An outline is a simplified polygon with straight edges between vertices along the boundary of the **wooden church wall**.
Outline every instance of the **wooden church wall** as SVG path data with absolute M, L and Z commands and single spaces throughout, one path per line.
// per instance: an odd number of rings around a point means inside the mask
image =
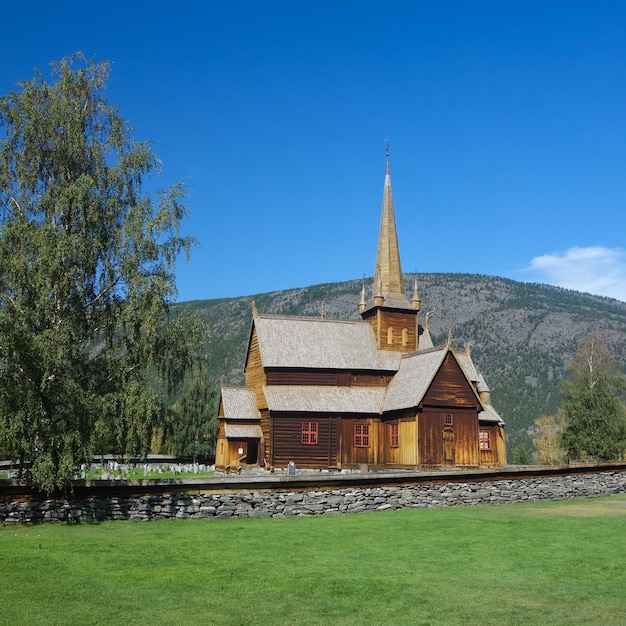
M 222 420 L 219 420 L 217 426 L 217 434 L 215 466 L 220 468 L 225 467 L 228 463 L 227 446 L 227 442 L 225 434 L 225 426 Z
M 402 467 L 413 467 L 418 464 L 417 435 L 417 425 L 415 416 L 409 416 L 380 424 L 379 428 L 380 430 L 379 439 L 381 446 L 381 452 L 382 464 Z M 397 426 L 397 441 L 392 441 L 392 425 Z M 395 448 L 393 444 L 397 444 Z
M 217 469 L 222 470 L 226 468 L 235 469 L 247 463 L 257 464 L 263 453 L 258 439 L 243 438 L 241 439 L 226 439 L 225 422 L 221 419 L 218 423 L 215 465 Z M 242 422 L 245 424 L 250 425 L 250 422 Z
M 345 468 L 355 468 L 361 465 L 376 467 L 384 466 L 415 467 L 418 463 L 417 424 L 415 415 L 403 415 L 391 421 L 383 422 L 377 418 L 368 419 L 344 417 L 341 421 L 341 445 L 340 456 L 341 466 Z M 367 447 L 357 443 L 355 429 L 355 425 L 367 425 L 369 429 L 369 438 Z M 397 426 L 397 441 L 392 443 L 392 425 Z M 392 445 L 397 442 L 397 446 Z
M 366 319 L 372 327 L 377 343 L 380 349 L 406 352 L 412 352 L 417 349 L 418 341 L 418 326 L 416 313 L 409 313 L 384 309 L 383 311 L 379 310 L 377 312 Z M 406 329 L 406 337 L 403 337 L 403 330 Z
M 450 409 L 442 410 L 438 408 L 427 407 L 419 417 L 419 456 L 421 465 L 468 466 L 476 466 L 480 465 L 478 451 L 478 423 L 476 410 L 467 409 Z
M 457 465 L 478 466 L 480 462 L 478 447 L 478 421 L 477 416 L 478 400 L 455 358 L 449 353 L 430 386 L 423 400 L 424 409 L 419 418 L 419 462 L 423 465 L 437 465 L 452 466 Z
M 355 386 L 378 387 L 388 385 L 394 374 L 383 371 L 379 372 L 324 369 L 298 368 L 268 368 L 265 372 L 265 379 L 268 386 L 277 385 L 346 386 Z
M 255 392 L 256 402 L 259 409 L 268 407 L 264 396 L 262 388 L 266 383 L 265 375 L 261 359 L 261 356 L 256 329 L 254 329 L 251 338 L 248 353 L 245 372 L 245 379 L 246 387 L 252 388 Z
M 469 407 L 478 407 L 478 401 L 468 381 L 454 357 L 449 353 L 430 386 L 424 399 L 424 404 L 446 407 L 456 407 L 460 406 Z
M 418 457 L 417 420 L 413 417 L 406 420 L 401 420 L 399 424 L 399 440 L 400 446 L 399 450 L 400 454 L 397 463 L 404 465 L 415 465 L 419 462 Z
M 261 428 L 263 435 L 262 449 L 261 456 L 261 462 L 271 464 L 272 444 L 272 432 L 271 417 L 268 409 L 264 409 L 260 410 L 261 422 Z
M 298 466 L 315 469 L 324 469 L 337 466 L 338 433 L 337 418 L 321 415 L 310 415 L 304 420 L 300 414 L 276 414 L 272 415 L 271 429 L 272 447 L 271 466 L 286 468 L 290 462 L 294 462 Z M 313 422 L 317 424 L 317 444 L 306 444 L 302 442 L 302 423 Z
M 412 313 L 393 312 L 385 311 L 380 320 L 381 348 L 385 349 L 408 352 L 414 352 L 417 348 L 417 315 Z M 407 335 L 403 338 L 403 330 Z M 392 332 L 388 332 L 391 328 Z
M 489 431 L 490 449 L 479 449 L 480 459 L 481 466 L 498 466 L 506 464 L 506 452 L 503 431 L 502 427 L 496 424 L 482 424 L 478 427 L 482 431 Z
M 266 369 L 266 384 L 270 386 L 275 385 L 304 385 L 327 386 L 337 386 L 339 383 L 339 373 L 337 370 L 293 368 Z
M 496 441 L 497 443 L 496 447 L 497 451 L 498 466 L 506 466 L 506 441 L 504 425 L 499 425 L 497 428 L 497 437 Z
M 357 467 L 364 464 L 369 465 L 374 465 L 382 463 L 380 451 L 380 424 L 379 420 L 345 417 L 341 421 L 341 450 L 340 454 L 342 467 L 348 468 L 353 467 Z M 369 429 L 368 446 L 360 446 L 356 444 L 355 425 L 366 425 Z
M 497 435 L 497 426 L 492 426 L 480 425 L 479 427 L 480 431 L 485 431 L 489 432 L 490 449 L 485 449 L 479 448 L 480 462 L 481 465 L 495 465 L 497 462 L 497 445 L 496 441 Z

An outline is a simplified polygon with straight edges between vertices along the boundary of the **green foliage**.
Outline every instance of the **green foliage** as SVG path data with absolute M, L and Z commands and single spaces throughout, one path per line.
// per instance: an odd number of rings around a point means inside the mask
M 180 252 L 188 253 L 193 240 L 179 235 L 179 225 L 189 209 L 181 202 L 185 192 L 180 184 L 159 193 L 157 203 L 142 193 L 142 183 L 158 164 L 147 144 L 133 141 L 129 125 L 106 100 L 107 63 L 96 64 L 77 54 L 54 65 L 52 85 L 39 73 L 0 100 L 0 236 L 0 446 L 11 457 L 32 463 L 31 478 L 43 490 L 67 486 L 77 462 L 103 444 L 125 454 L 147 453 L 152 433 L 166 418 L 162 390 L 173 393 L 194 361 L 189 341 L 197 340 L 197 333 L 170 321 L 170 303 L 175 295 L 174 264 Z
M 206 367 L 199 367 L 190 377 L 185 393 L 173 406 L 168 424 L 164 434 L 162 452 L 178 456 L 192 456 L 194 460 L 212 458 L 215 452 L 215 442 L 217 427 L 217 418 L 219 395 L 219 387 L 210 384 L 208 372 Z
M 561 465 L 567 462 L 567 454 L 564 448 L 562 439 L 565 426 L 566 420 L 563 410 L 559 409 L 554 415 L 543 416 L 535 420 L 535 424 L 533 430 L 534 435 L 532 440 L 533 446 L 533 455 L 536 463 L 540 465 Z
M 520 444 L 515 449 L 513 455 L 513 464 L 518 465 L 530 465 L 531 461 L 529 454 L 524 446 Z
M 259 624 L 339 625 L 420 624 L 543 625 L 623 625 L 626 582 L 624 528 L 626 509 L 620 499 L 593 499 L 513 505 L 408 509 L 401 511 L 266 519 L 180 520 L 143 524 L 135 522 L 0 528 L 0 567 L 3 574 L 3 622 L 9 624 L 192 624 L 248 625 Z
M 581 459 L 615 460 L 622 457 L 626 448 L 626 409 L 620 395 L 626 388 L 626 378 L 616 367 L 601 336 L 596 334 L 589 337 L 581 346 L 575 358 L 570 365 L 571 379 L 563 381 L 562 390 L 564 398 L 563 411 L 566 423 L 563 435 L 563 444 L 570 458 Z

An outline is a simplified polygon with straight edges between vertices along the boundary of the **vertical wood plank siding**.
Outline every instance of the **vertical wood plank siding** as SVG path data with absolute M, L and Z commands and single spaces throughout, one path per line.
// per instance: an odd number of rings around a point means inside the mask
M 260 463 L 271 465 L 271 458 L 272 450 L 271 443 L 272 439 L 271 426 L 271 417 L 268 409 L 260 410 L 261 420 L 261 427 L 263 438 L 261 449 L 262 449 Z
M 494 465 L 497 457 L 496 440 L 497 435 L 495 428 L 482 425 L 480 425 L 478 430 L 484 430 L 489 431 L 490 449 L 486 450 L 479 447 L 480 464 L 487 466 Z
M 246 387 L 254 389 L 256 398 L 257 405 L 258 409 L 267 408 L 267 403 L 262 388 L 266 383 L 266 378 L 264 369 L 262 364 L 260 351 L 256 329 L 254 329 L 251 338 L 248 353 L 245 374 Z
M 418 464 L 417 451 L 417 423 L 414 415 L 407 416 L 390 421 L 381 424 L 379 441 L 380 449 L 379 455 L 384 465 L 403 467 L 414 467 Z M 398 447 L 391 447 L 391 424 L 397 424 L 398 428 Z
M 504 447 L 503 428 L 496 424 L 483 424 L 478 425 L 480 430 L 485 430 L 489 432 L 490 448 L 489 450 L 479 450 L 481 466 L 493 466 L 504 465 L 506 460 L 501 457 L 505 454 Z
M 364 319 L 370 323 L 379 349 L 386 350 L 399 351 L 407 353 L 416 351 L 418 347 L 418 326 L 417 311 L 404 311 L 380 308 Z M 406 329 L 406 334 L 407 342 L 403 346 L 403 330 Z M 392 329 L 392 343 L 389 343 L 389 329 Z
M 418 464 L 417 449 L 417 443 L 418 439 L 417 432 L 417 423 L 415 417 L 411 417 L 399 421 L 399 444 L 397 460 L 390 461 L 401 465 L 410 466 L 414 466 Z
M 341 460 L 342 466 L 347 468 L 357 466 L 362 464 L 373 465 L 377 465 L 382 463 L 380 451 L 381 441 L 381 431 L 385 425 L 380 422 L 380 420 L 370 419 L 343 417 L 341 421 Z M 355 424 L 365 424 L 369 425 L 369 447 L 361 447 L 355 446 L 354 439 L 354 430 Z
M 430 407 L 425 409 L 420 418 L 420 450 L 420 464 L 425 465 L 443 465 L 448 464 L 444 458 L 444 430 L 452 431 L 454 436 L 453 448 L 454 454 L 454 465 L 479 466 L 478 443 L 478 424 L 476 411 L 470 409 L 452 408 L 448 410 Z M 449 425 L 444 422 L 446 413 L 452 414 L 452 423 Z
M 506 447 L 505 430 L 503 425 L 498 425 L 497 428 L 497 463 L 495 463 L 499 466 L 506 466 Z
M 448 354 L 436 375 L 423 401 L 424 405 L 448 407 L 478 407 L 478 401 L 459 365 L 452 355 Z
M 223 420 L 218 420 L 217 429 L 216 452 L 215 464 L 217 468 L 223 468 L 228 464 L 227 445 L 228 445 L 225 433 L 225 425 Z

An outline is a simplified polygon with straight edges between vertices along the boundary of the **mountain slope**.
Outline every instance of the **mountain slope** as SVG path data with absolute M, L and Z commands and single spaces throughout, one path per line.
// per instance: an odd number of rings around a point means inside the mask
M 539 415 L 553 412 L 560 403 L 559 383 L 580 342 L 592 332 L 600 332 L 622 370 L 626 370 L 626 303 L 544 285 L 523 283 L 490 276 L 458 274 L 417 274 L 422 303 L 420 322 L 426 311 L 435 310 L 429 324 L 434 344 L 445 342 L 451 328 L 454 347 L 461 349 L 471 341 L 473 359 L 491 387 L 493 404 L 506 421 L 509 454 L 521 443 L 531 450 L 527 430 Z M 176 308 L 194 310 L 208 321 L 211 333 L 206 346 L 213 382 L 221 380 L 227 384 L 240 384 L 243 380 L 243 364 L 251 321 L 250 299 L 254 299 L 259 313 L 319 316 L 322 309 L 328 318 L 358 319 L 358 304 L 362 281 L 354 280 L 262 294 L 245 298 L 195 301 L 178 304 Z M 407 293 L 412 291 L 413 275 L 405 275 Z M 365 285 L 371 294 L 371 278 Z

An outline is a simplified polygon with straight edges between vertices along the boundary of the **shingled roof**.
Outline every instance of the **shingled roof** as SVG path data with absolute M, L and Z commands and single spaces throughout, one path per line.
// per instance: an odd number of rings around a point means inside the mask
M 381 413 L 386 388 L 350 387 L 286 386 L 265 386 L 263 389 L 270 411 L 332 413 L 353 413 L 376 414 Z
M 263 366 L 267 368 L 278 367 L 384 371 L 394 372 L 400 367 L 401 353 L 377 350 L 371 327 L 367 322 L 350 320 L 331 320 L 316 318 L 257 315 L 254 320 Z
M 384 411 L 393 411 L 416 406 L 426 392 L 434 376 L 446 355 L 448 351 L 446 347 L 414 353 L 403 358 L 399 369 L 387 388 L 387 393 L 384 403 Z
M 260 415 L 256 403 L 255 395 L 252 389 L 240 387 L 222 387 L 221 391 L 224 413 L 224 417 L 228 420 L 260 420 Z
M 479 375 L 469 353 L 465 352 L 454 352 L 457 359 L 469 380 L 474 383 L 478 383 Z
M 483 411 L 479 412 L 478 417 L 480 421 L 488 421 L 495 422 L 501 425 L 505 424 L 504 420 L 500 416 L 491 404 L 486 404 Z
M 227 423 L 225 425 L 225 434 L 227 439 L 262 439 L 262 430 L 260 425 L 243 425 L 237 424 L 235 425 Z

